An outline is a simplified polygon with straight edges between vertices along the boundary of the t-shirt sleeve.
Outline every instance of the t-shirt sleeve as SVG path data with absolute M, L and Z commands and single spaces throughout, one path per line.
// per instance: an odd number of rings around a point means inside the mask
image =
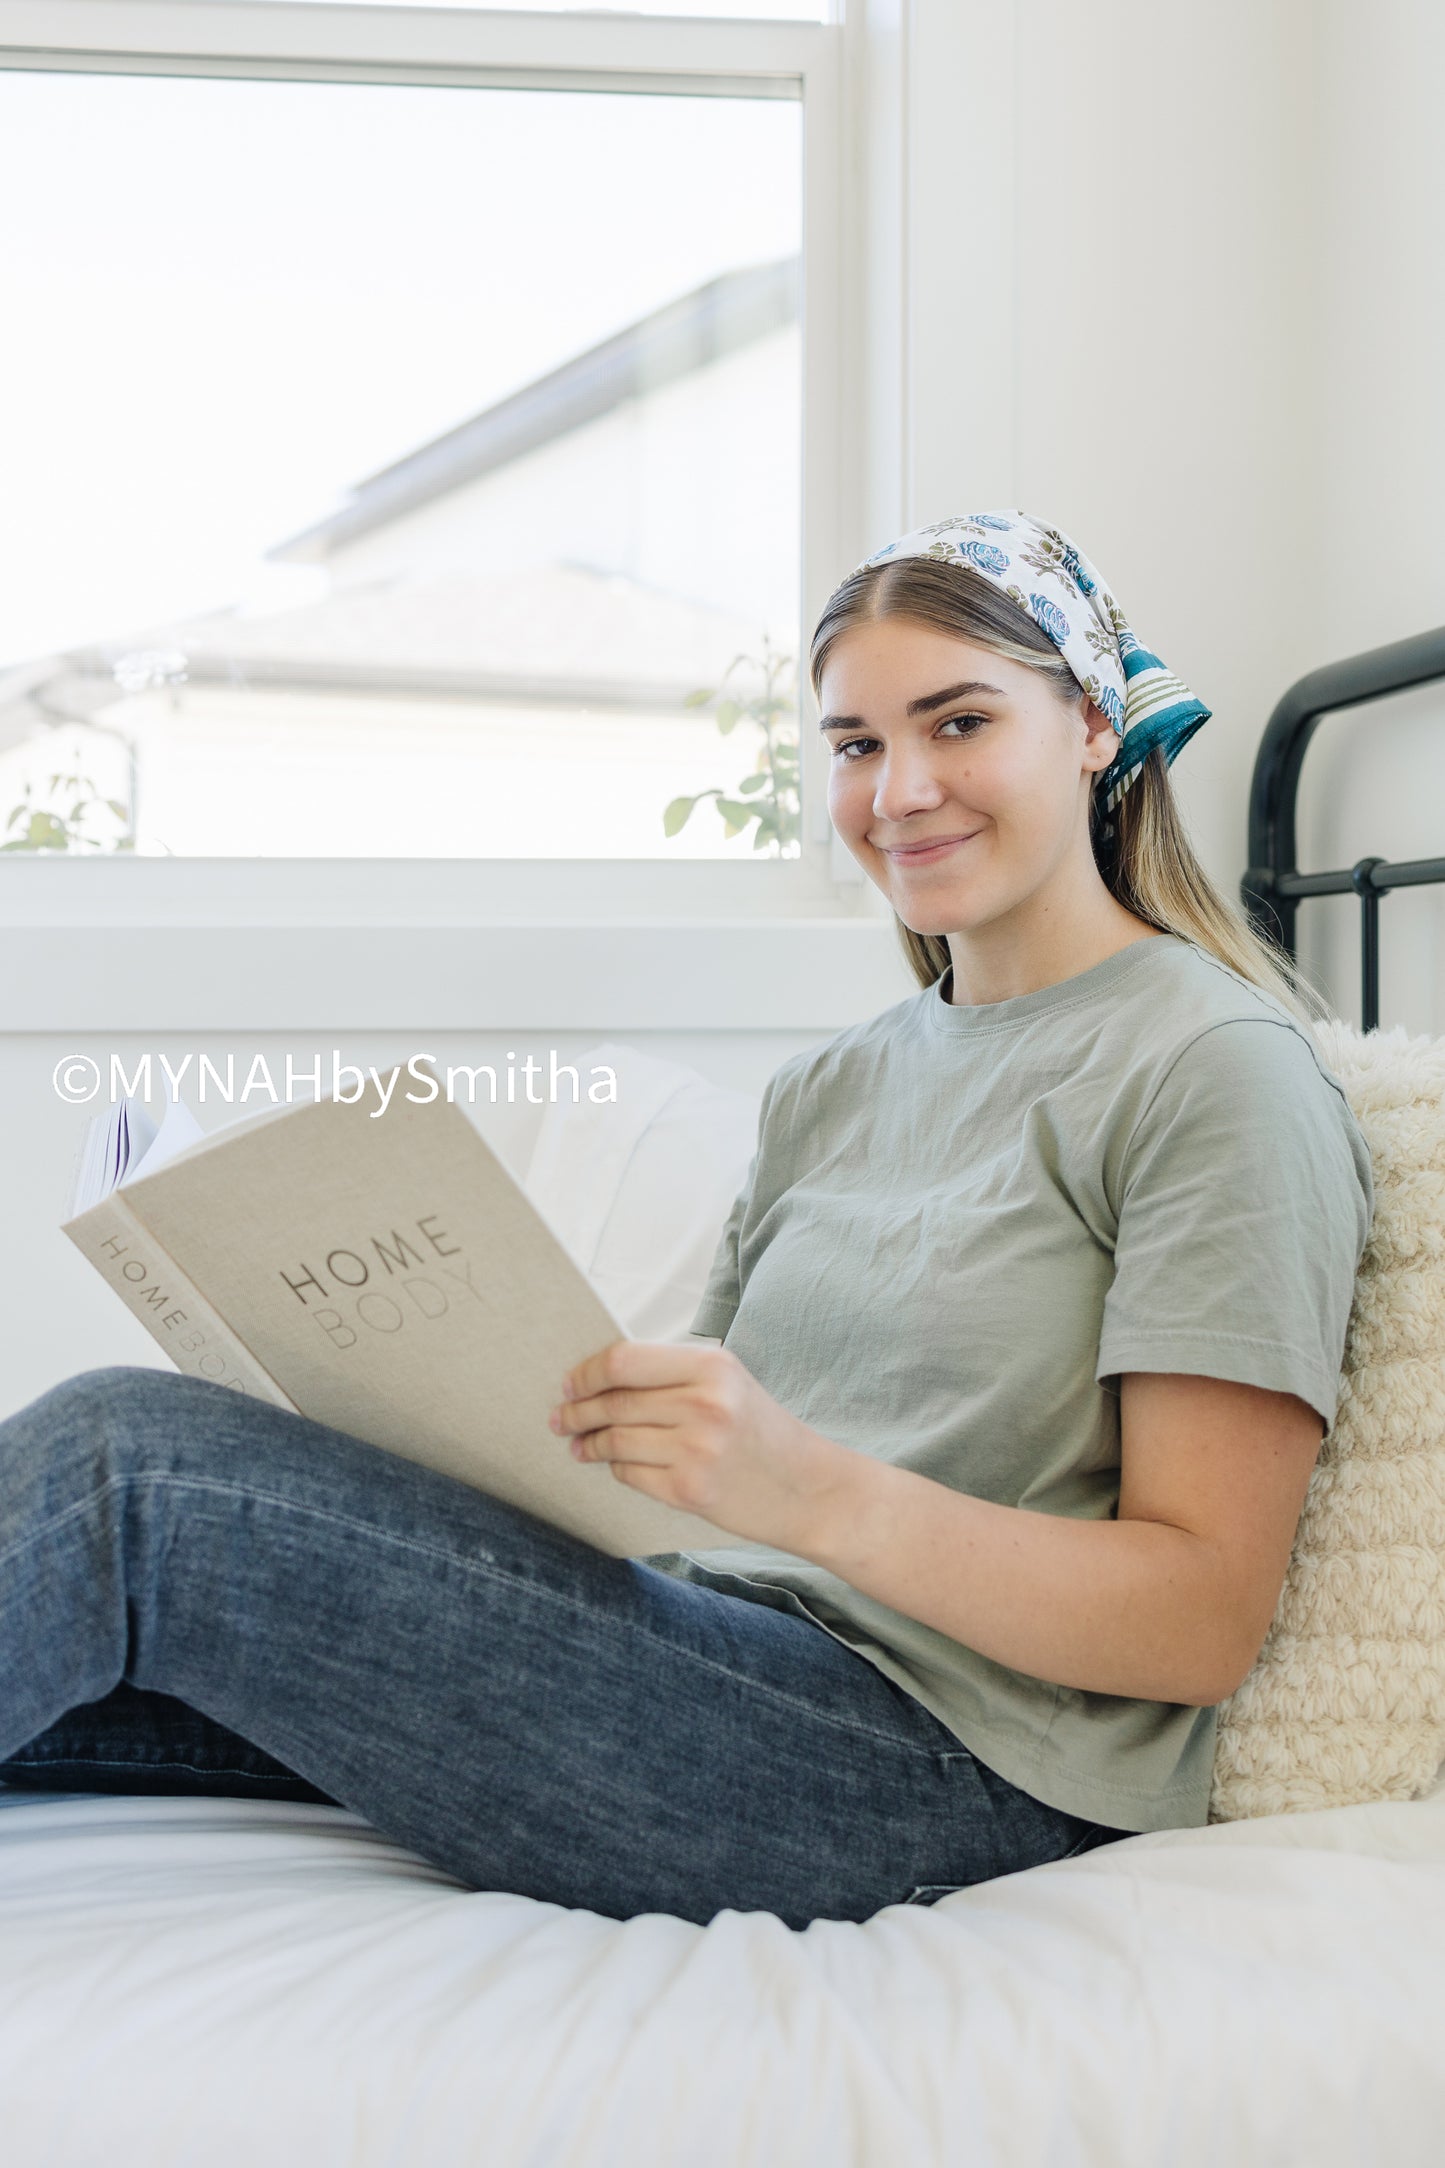
M 768 1113 L 777 1080 L 775 1075 L 765 1087 L 759 1111 L 757 1140 L 749 1167 L 724 1225 L 699 1305 L 687 1331 L 693 1336 L 724 1339 L 741 1300 L 740 1248 L 741 1232 L 756 1183 Z
M 1176 1058 L 1139 1117 L 1122 1158 L 1114 1279 L 1106 1297 L 1095 1378 L 1104 1382 L 1130 1370 L 1199 1374 L 1296 1394 L 1333 1424 L 1356 1274 L 1373 1215 L 1374 1196 L 1368 1148 L 1340 1087 L 1319 1062 L 1301 1030 L 1267 1019 L 1234 1019 L 1201 1031 Z

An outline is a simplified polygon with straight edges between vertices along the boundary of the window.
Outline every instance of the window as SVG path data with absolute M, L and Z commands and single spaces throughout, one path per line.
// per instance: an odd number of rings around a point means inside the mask
M 836 578 L 836 475 L 815 454 L 805 505 L 806 430 L 821 447 L 836 420 L 836 337 L 809 353 L 805 316 L 826 329 L 834 305 L 827 169 L 835 72 L 821 27 L 503 18 L 460 8 L 411 41 L 397 16 L 337 4 L 287 43 L 284 7 L 106 4 L 106 51 L 7 48 L 0 76 L 0 188 L 25 209 L 11 291 L 10 397 L 0 418 L 9 512 L 0 563 L 0 843 L 18 856 L 409 861 L 733 861 L 820 873 L 821 834 L 799 811 L 819 773 L 796 703 L 803 618 Z

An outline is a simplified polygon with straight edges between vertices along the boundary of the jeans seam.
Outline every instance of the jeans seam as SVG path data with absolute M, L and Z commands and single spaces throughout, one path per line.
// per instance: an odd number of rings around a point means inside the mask
M 295 1773 L 289 1776 L 228 1765 L 200 1763 L 174 1757 L 151 1759 L 138 1755 L 118 1758 L 89 1754 L 48 1752 L 31 1756 L 27 1748 L 22 1748 L 6 1761 L 0 1761 L 0 1781 L 5 1769 L 13 1765 L 36 1771 L 54 1768 L 119 1769 L 151 1773 L 182 1771 L 201 1776 L 235 1777 L 258 1783 L 291 1783 L 299 1780 Z
M 507 1573 L 485 1558 L 469 1559 L 325 1507 L 314 1506 L 285 1496 L 212 1478 L 180 1476 L 166 1472 L 142 1470 L 133 1475 L 112 1477 L 97 1491 L 70 1506 L 0 1554 L 0 1565 L 125 1485 L 142 1482 L 254 1500 L 340 1526 L 423 1556 L 462 1567 L 465 1571 L 565 1607 L 585 1617 L 593 1616 L 590 1607 L 564 1592 Z M 634 1634 L 653 1645 L 832 1728 L 936 1761 L 940 1750 L 890 1736 L 800 1700 L 768 1682 L 759 1681 L 691 1648 L 638 1627 Z

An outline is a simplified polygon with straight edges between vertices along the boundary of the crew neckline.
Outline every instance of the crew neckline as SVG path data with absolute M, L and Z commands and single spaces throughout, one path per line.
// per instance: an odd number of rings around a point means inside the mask
M 1025 994 L 993 1002 L 954 1006 L 947 997 L 952 984 L 952 964 L 923 995 L 926 1012 L 937 1031 L 954 1036 L 971 1036 L 1026 1023 L 1043 1014 L 1111 992 L 1119 980 L 1136 968 L 1149 950 L 1177 950 L 1191 945 L 1177 935 L 1162 932 L 1152 935 L 1142 935 L 1092 967 L 1063 980 Z

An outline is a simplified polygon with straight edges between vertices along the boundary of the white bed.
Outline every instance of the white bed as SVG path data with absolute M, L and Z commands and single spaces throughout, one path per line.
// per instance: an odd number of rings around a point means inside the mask
M 720 1913 L 706 1929 L 656 1914 L 625 1922 L 458 1886 L 341 1809 L 257 1801 L 0 1793 L 0 2152 L 9 2168 L 254 2168 L 257 2162 L 324 2168 L 596 2168 L 787 2168 L 791 2165 L 1012 2168 L 1218 2168 L 1221 2162 L 1337 2168 L 1434 2168 L 1445 2153 L 1445 1785 L 1430 1798 L 1149 1835 L 948 1897 L 932 1908 L 892 1906 L 866 1923 L 820 1922 L 794 1933 L 766 1914 Z
M 1445 1781 L 1427 1797 L 1148 1835 L 918 1907 L 791 1932 L 769 1915 L 722 1913 L 704 1929 L 660 1915 L 623 1922 L 460 1886 L 343 1809 L 265 1801 L 0 1791 L 0 2163 L 5 2168 L 384 2168 L 563 2168 L 572 2163 L 669 2168 L 895 2168 L 1218 2168 L 1412 2168 L 1445 2160 Z M 527 1178 L 532 1193 L 638 1337 L 685 1332 L 716 1235 L 752 1151 L 757 1101 L 619 1047 L 625 1087 L 619 1108 L 544 1116 Z M 678 1195 L 691 1200 L 687 1225 L 667 1218 Z

